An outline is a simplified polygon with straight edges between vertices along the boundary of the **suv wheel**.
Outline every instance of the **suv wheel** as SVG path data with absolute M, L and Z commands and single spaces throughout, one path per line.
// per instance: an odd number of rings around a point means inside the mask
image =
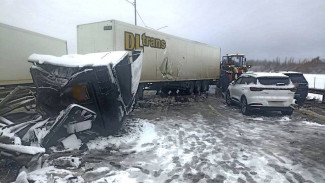
M 250 110 L 249 112 L 249 106 L 247 105 L 247 101 L 246 97 L 242 97 L 241 102 L 241 110 L 242 114 L 247 115 L 249 115 Z
M 232 105 L 233 104 L 232 100 L 230 96 L 230 92 L 228 91 L 227 90 L 226 97 L 226 101 L 227 105 Z
M 282 111 L 280 112 L 284 115 L 288 115 L 291 116 L 293 113 L 293 109 L 290 108 L 289 110 Z

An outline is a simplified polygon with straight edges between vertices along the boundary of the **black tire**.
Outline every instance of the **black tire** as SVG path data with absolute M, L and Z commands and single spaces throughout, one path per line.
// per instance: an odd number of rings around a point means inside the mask
M 250 110 L 248 104 L 247 105 L 247 100 L 245 96 L 244 95 L 241 99 L 241 103 L 240 107 L 241 105 L 241 110 L 242 114 L 247 115 L 251 114 L 250 113 Z
M 207 92 L 209 89 L 209 81 L 202 81 L 201 90 L 201 92 Z
M 140 84 L 138 87 L 137 94 L 137 99 L 142 100 L 143 98 L 144 89 L 142 88 L 144 88 L 143 85 Z
M 233 104 L 233 102 L 230 96 L 230 92 L 228 91 L 227 90 L 226 97 L 226 102 L 228 106 L 229 104 L 229 106 Z
M 194 89 L 194 83 L 192 82 L 190 82 L 186 90 L 185 89 L 185 93 L 188 95 L 191 95 L 193 93 Z
M 201 95 L 201 81 L 197 81 L 195 82 L 194 93 L 196 95 Z
M 288 110 L 282 111 L 280 112 L 284 115 L 288 115 L 291 116 L 293 113 L 293 109 L 291 108 Z
M 169 92 L 171 90 L 167 87 L 163 87 L 162 89 L 161 87 L 161 92 L 165 94 L 165 95 L 169 95 Z

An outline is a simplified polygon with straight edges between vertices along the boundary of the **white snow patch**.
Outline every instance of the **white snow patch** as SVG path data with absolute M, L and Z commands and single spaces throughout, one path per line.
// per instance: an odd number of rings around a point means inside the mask
M 20 173 L 19 174 L 16 179 L 15 183 L 29 183 L 27 179 L 27 173 L 24 171 L 23 171 Z
M 87 121 L 77 122 L 79 123 L 68 124 L 67 127 L 67 132 L 70 134 L 83 131 L 90 129 L 92 126 L 92 120 L 85 120 Z
M 113 175 L 110 174 L 108 177 L 104 177 L 98 180 L 92 182 L 95 183 L 109 182 L 120 183 L 135 183 L 137 182 L 136 179 L 130 178 L 129 175 L 131 175 L 127 172 L 117 172 Z
M 257 118 L 248 118 L 248 119 L 256 121 L 264 121 L 264 119 L 260 117 L 255 117 Z
M 43 183 L 52 182 L 49 180 L 57 179 L 55 180 L 60 180 L 62 182 L 67 182 L 62 178 L 56 177 L 58 176 L 53 177 L 53 175 L 59 175 L 63 177 L 67 177 L 65 176 L 73 174 L 72 173 L 71 171 L 63 169 L 58 169 L 53 166 L 48 166 L 50 167 L 43 167 L 42 169 L 38 169 L 29 173 L 28 174 L 28 180 L 32 180 L 36 182 L 34 183 Z M 58 181 L 54 181 L 56 182 Z
M 137 145 L 132 149 L 138 152 L 141 151 L 148 149 L 141 146 L 144 144 L 152 143 L 157 137 L 157 134 L 155 130 L 155 126 L 153 124 L 146 122 L 145 124 L 144 122 L 142 129 L 142 134 L 141 132 L 138 140 L 137 141 Z
M 307 125 L 316 126 L 321 127 L 325 127 L 325 125 L 319 124 L 319 123 L 304 121 L 301 122 Z
M 321 101 L 322 101 L 323 97 L 323 95 L 316 94 L 312 93 L 308 93 L 307 98 L 308 99 L 315 99 Z
M 97 139 L 89 141 L 87 145 L 90 150 L 105 150 L 106 147 L 110 147 L 117 148 L 121 150 L 124 146 L 129 148 L 126 150 L 131 151 L 133 150 L 138 151 L 144 150 L 147 148 L 141 147 L 143 143 L 144 144 L 151 143 L 156 137 L 157 136 L 154 125 L 150 123 L 146 120 L 139 120 L 139 122 L 136 126 L 132 128 L 132 132 L 118 137 L 114 136 L 102 137 L 98 137 Z
M 281 122 L 286 121 L 291 121 L 291 119 L 289 117 L 285 116 L 278 120 L 279 121 Z
M 70 150 L 72 150 L 79 149 L 82 144 L 81 140 L 77 138 L 78 137 L 74 134 L 71 135 L 63 140 L 61 141 L 65 149 Z

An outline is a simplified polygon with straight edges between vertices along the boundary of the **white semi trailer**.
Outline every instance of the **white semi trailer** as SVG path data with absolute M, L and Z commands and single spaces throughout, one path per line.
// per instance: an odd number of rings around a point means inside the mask
M 29 83 L 33 83 L 30 72 L 31 63 L 27 62 L 28 57 L 33 53 L 54 55 L 57 56 L 61 56 L 67 54 L 67 42 L 63 40 L 58 39 L 37 33 L 15 27 L 0 23 L 0 86 L 16 84 Z
M 188 93 L 199 93 L 202 91 L 207 91 L 210 82 L 219 79 L 220 71 L 220 53 L 221 49 L 198 42 L 185 39 L 153 30 L 115 20 L 109 20 L 107 21 L 85 24 L 77 26 L 77 49 L 79 54 L 83 54 L 99 52 L 126 50 L 130 51 L 135 50 L 144 50 L 143 60 L 143 64 L 139 89 L 148 88 L 160 90 L 166 93 L 170 91 L 175 92 L 178 90 Z

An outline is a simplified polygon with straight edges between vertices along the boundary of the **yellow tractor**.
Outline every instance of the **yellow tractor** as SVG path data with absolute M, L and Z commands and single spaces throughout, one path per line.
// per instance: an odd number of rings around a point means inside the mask
M 225 92 L 231 82 L 236 79 L 243 73 L 247 72 L 250 67 L 251 69 L 251 65 L 247 65 L 246 62 L 246 58 L 244 54 L 226 54 L 228 55 L 222 57 L 222 60 L 220 66 L 220 79 L 218 83 L 218 87 L 220 88 L 222 92 Z

